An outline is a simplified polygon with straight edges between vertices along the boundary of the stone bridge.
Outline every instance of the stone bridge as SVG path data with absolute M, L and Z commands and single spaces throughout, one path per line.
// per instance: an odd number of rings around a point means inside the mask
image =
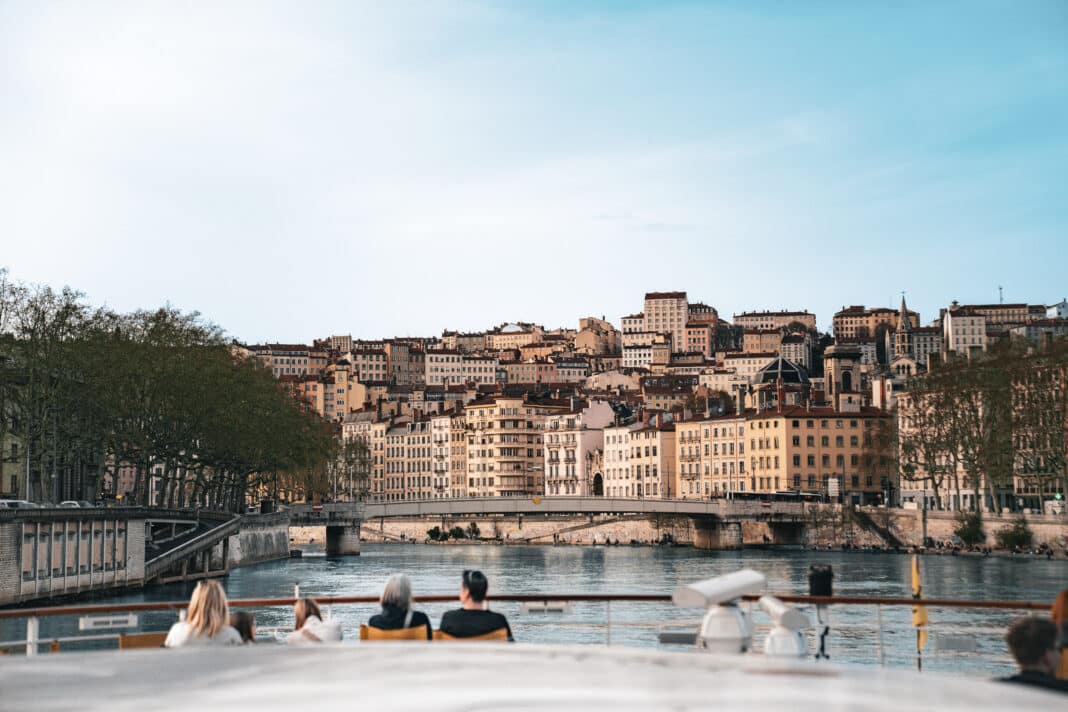
M 695 545 L 701 548 L 735 548 L 741 545 L 741 524 L 746 521 L 767 522 L 776 543 L 799 543 L 806 515 L 804 503 L 739 500 L 675 500 L 601 497 L 555 497 L 504 497 L 437 499 L 389 502 L 333 503 L 316 506 L 297 505 L 289 509 L 292 526 L 326 526 L 327 554 L 359 553 L 359 529 L 362 521 L 390 518 L 544 515 L 669 515 L 688 517 L 693 520 L 696 532 Z

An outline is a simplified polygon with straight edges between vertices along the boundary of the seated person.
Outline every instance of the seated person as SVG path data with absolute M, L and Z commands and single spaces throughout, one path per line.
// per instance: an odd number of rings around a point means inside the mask
M 1068 681 L 1057 680 L 1054 676 L 1059 660 L 1059 652 L 1056 647 L 1057 632 L 1056 627 L 1051 620 L 1031 616 L 1019 619 L 1011 626 L 1006 636 L 1006 641 L 1010 650 L 1020 669 L 1016 675 L 1003 679 L 1003 681 L 1021 684 L 1052 690 L 1068 692 Z
M 337 642 L 342 640 L 342 633 L 340 623 L 336 621 L 323 622 L 321 612 L 318 606 L 311 598 L 298 599 L 294 607 L 295 619 L 294 631 L 287 636 L 285 644 L 294 645 L 313 644 L 323 642 Z
M 227 598 L 220 584 L 216 581 L 204 580 L 197 584 L 191 597 L 186 620 L 174 624 L 169 631 L 163 646 L 169 648 L 191 646 L 237 645 L 242 643 L 241 636 L 229 623 L 229 614 Z
M 449 635 L 460 638 L 478 636 L 504 628 L 507 632 L 507 640 L 515 642 L 506 617 L 498 613 L 487 610 L 485 603 L 489 582 L 480 570 L 464 570 L 462 576 L 462 584 L 460 593 L 461 609 L 446 612 L 441 619 L 440 630 Z
M 256 632 L 255 619 L 254 614 L 249 611 L 235 611 L 230 614 L 230 624 L 240 635 L 243 643 L 255 643 Z
M 407 576 L 403 574 L 394 574 L 388 578 L 380 599 L 382 609 L 381 613 L 371 617 L 367 624 L 371 627 L 386 630 L 406 629 L 421 626 L 425 627 L 427 641 L 432 639 L 432 627 L 428 618 L 424 613 L 412 611 L 412 598 L 411 585 Z

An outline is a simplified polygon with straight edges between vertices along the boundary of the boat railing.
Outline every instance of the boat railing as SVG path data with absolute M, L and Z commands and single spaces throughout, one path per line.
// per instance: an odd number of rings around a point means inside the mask
M 562 594 L 493 595 L 492 606 L 503 610 L 502 603 L 515 605 L 513 629 L 551 627 L 569 631 L 565 642 L 646 645 L 693 645 L 700 620 L 699 609 L 674 608 L 671 596 L 660 594 Z M 136 614 L 170 612 L 175 620 L 183 619 L 188 601 L 165 601 L 13 608 L 0 610 L 0 631 L 7 621 L 25 620 L 25 638 L 0 641 L 0 653 L 24 651 L 29 656 L 40 654 L 42 647 L 53 653 L 86 643 L 114 641 L 116 645 L 124 634 L 141 628 Z M 917 601 L 911 598 L 774 594 L 777 598 L 806 611 L 819 612 L 812 620 L 820 627 L 834 615 L 833 634 L 849 640 L 856 650 L 873 651 L 876 665 L 902 664 L 901 650 L 893 660 L 885 636 L 915 635 L 908 614 Z M 1002 644 L 992 645 L 1005 631 L 1004 615 L 992 625 L 964 624 L 949 612 L 932 616 L 926 630 L 942 643 L 923 653 L 925 661 L 933 656 L 986 655 L 990 663 L 1006 669 L 1012 664 Z M 991 615 L 1049 611 L 1049 603 L 1014 600 L 983 601 L 930 598 L 920 602 L 929 609 L 990 611 Z M 291 608 L 300 596 L 299 586 L 291 597 L 232 599 L 229 603 L 232 609 L 268 609 L 257 632 L 266 638 L 280 638 L 288 629 L 279 624 L 288 613 L 274 610 Z M 314 596 L 328 619 L 337 608 L 362 607 L 369 612 L 378 606 L 379 596 Z M 41 635 L 41 622 L 45 619 L 74 616 L 79 618 L 79 634 Z M 755 622 L 755 647 L 758 651 L 770 624 L 755 605 L 759 595 L 742 596 Z M 433 605 L 455 604 L 456 594 L 415 596 L 415 603 Z M 630 619 L 637 607 L 658 606 L 659 617 L 652 621 Z M 156 616 L 155 625 L 161 629 L 170 624 Z M 985 651 L 975 642 L 986 637 Z M 886 620 L 884 608 L 894 612 Z M 604 614 L 596 613 L 599 604 Z

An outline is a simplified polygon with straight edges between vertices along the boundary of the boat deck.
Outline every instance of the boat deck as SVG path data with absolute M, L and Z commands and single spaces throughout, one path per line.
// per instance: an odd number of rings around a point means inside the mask
M 462 643 L 366 643 L 294 648 L 270 645 L 223 648 L 89 652 L 31 658 L 0 659 L 0 681 L 4 709 L 44 711 L 74 709 L 107 712 L 158 710 L 246 710 L 290 712 L 306 709 L 427 710 L 631 710 L 837 710 L 975 712 L 986 710 L 1046 711 L 1064 703 L 1062 695 L 986 680 L 889 669 L 850 668 L 809 660 L 777 660 L 754 655 L 720 656 L 702 653 L 590 647 Z

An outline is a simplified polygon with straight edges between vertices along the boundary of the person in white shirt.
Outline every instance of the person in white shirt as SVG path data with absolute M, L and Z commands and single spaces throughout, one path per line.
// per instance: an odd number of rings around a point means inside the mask
M 294 607 L 295 619 L 295 630 L 286 637 L 286 645 L 297 645 L 312 644 L 324 642 L 337 642 L 342 640 L 342 631 L 339 621 L 323 621 L 321 612 L 317 604 L 311 599 L 304 598 L 297 600 Z
M 173 624 L 165 640 L 164 646 L 169 648 L 191 646 L 242 645 L 241 635 L 229 624 L 229 612 L 226 596 L 220 584 L 215 581 L 202 581 L 197 584 L 191 597 L 186 620 Z

